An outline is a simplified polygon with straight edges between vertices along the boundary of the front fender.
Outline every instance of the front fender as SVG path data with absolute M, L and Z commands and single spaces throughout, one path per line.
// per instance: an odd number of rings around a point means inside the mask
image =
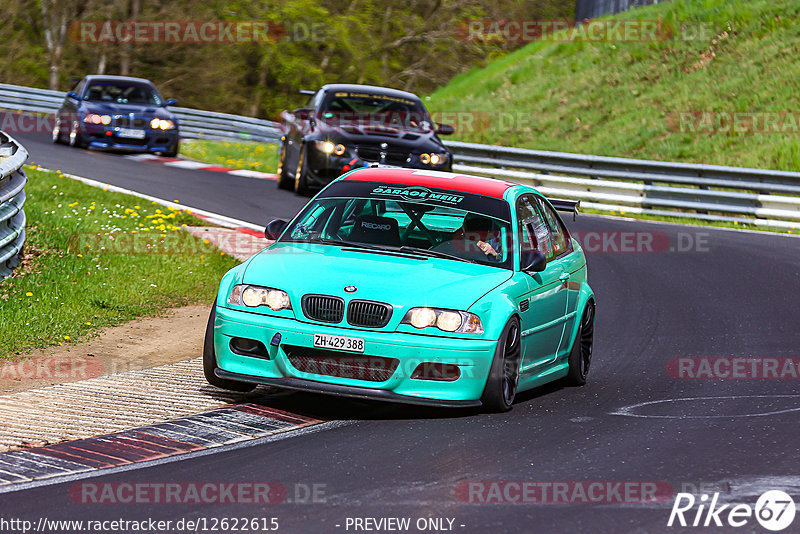
M 485 295 L 473 304 L 467 311 L 474 313 L 480 317 L 483 325 L 485 338 L 495 340 L 499 339 L 503 330 L 511 317 L 518 314 L 518 310 L 515 302 L 508 294 L 505 289 L 511 286 L 507 283 Z

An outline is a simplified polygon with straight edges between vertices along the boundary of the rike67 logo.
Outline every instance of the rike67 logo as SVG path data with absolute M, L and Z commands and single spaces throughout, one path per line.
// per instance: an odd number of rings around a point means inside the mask
M 710 500 L 707 494 L 702 494 L 698 500 L 692 493 L 677 493 L 668 522 L 668 526 L 697 527 L 717 526 L 742 527 L 751 522 L 753 518 L 764 528 L 771 531 L 782 531 L 792 524 L 796 513 L 795 504 L 791 496 L 781 490 L 771 490 L 761 494 L 754 506 L 747 504 L 718 504 L 720 494 L 716 492 Z

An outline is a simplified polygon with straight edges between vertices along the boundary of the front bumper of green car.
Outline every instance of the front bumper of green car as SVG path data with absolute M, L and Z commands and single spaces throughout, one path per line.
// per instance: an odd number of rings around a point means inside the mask
M 219 378 L 274 386 L 283 388 L 411 404 L 454 407 L 470 407 L 479 406 L 496 348 L 495 340 L 441 337 L 402 332 L 390 332 L 302 322 L 294 319 L 256 314 L 217 306 L 214 327 L 214 345 L 217 361 L 216 374 Z M 314 334 L 351 337 L 364 340 L 364 353 L 314 348 Z M 260 342 L 260 350 L 251 352 L 242 351 L 240 340 Z

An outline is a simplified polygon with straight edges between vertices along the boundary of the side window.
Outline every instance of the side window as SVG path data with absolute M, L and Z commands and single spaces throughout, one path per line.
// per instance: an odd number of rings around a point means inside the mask
M 293 239 L 303 239 L 309 236 L 319 235 L 321 229 L 331 212 L 330 208 L 321 203 L 312 211 L 306 214 L 304 217 L 294 229 L 290 237 Z
M 553 251 L 550 239 L 550 232 L 545 222 L 536 206 L 536 202 L 532 195 L 526 195 L 517 200 L 517 211 L 518 231 L 520 238 L 520 251 L 531 250 L 538 250 L 545 254 L 548 260 L 553 257 Z
M 78 84 L 71 90 L 74 92 L 80 97 L 82 93 L 85 86 L 85 79 L 82 80 L 78 82 Z
M 558 216 L 550 205 L 542 199 L 537 197 L 537 203 L 547 222 L 549 236 L 552 247 L 553 257 L 557 257 L 567 252 L 571 251 L 572 246 L 567 232 Z

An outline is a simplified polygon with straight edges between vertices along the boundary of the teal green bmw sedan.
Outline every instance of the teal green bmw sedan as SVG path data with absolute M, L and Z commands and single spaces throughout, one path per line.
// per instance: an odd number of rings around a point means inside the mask
M 577 201 L 549 200 L 529 186 L 462 174 L 398 168 L 362 168 L 339 177 L 314 197 L 291 222 L 275 219 L 264 232 L 273 243 L 224 275 L 206 329 L 203 358 L 205 378 L 216 387 L 245 392 L 261 384 L 288 389 L 401 403 L 453 407 L 482 407 L 490 412 L 510 410 L 517 393 L 557 380 L 573 385 L 585 384 L 592 359 L 595 299 L 587 280 L 586 258 L 578 242 L 572 237 L 557 211 L 577 211 Z

